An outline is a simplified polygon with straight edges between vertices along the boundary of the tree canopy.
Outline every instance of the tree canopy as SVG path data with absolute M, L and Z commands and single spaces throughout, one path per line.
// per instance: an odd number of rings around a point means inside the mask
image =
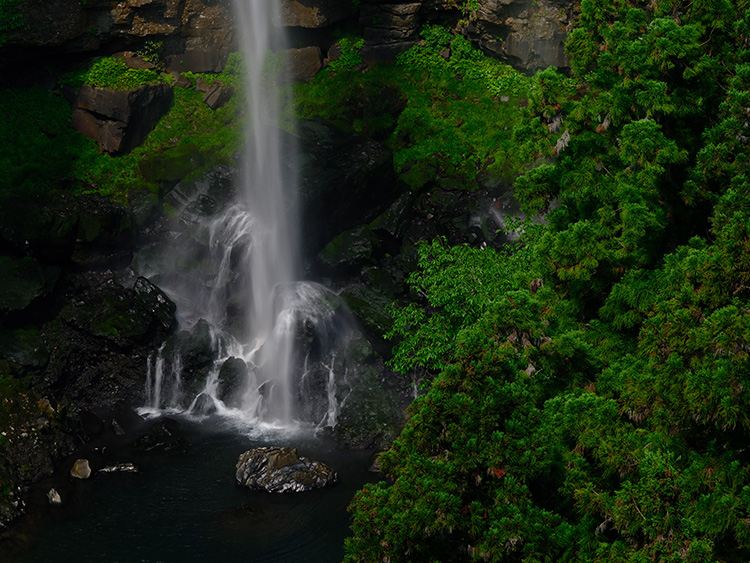
M 536 164 L 516 181 L 516 194 L 528 214 L 545 213 L 545 224 L 527 229 L 521 243 L 503 253 L 435 242 L 421 246 L 419 270 L 409 281 L 425 302 L 396 310 L 394 334 L 399 340 L 393 365 L 402 370 L 421 367 L 433 375 L 427 391 L 412 404 L 406 428 L 391 449 L 380 456 L 385 480 L 361 490 L 352 504 L 353 536 L 348 540 L 346 561 L 499 561 L 736 562 L 750 560 L 750 460 L 746 442 L 750 426 L 750 181 L 750 1 L 582 0 L 580 20 L 566 43 L 572 66 L 570 78 L 550 69 L 535 75 L 524 122 L 516 128 L 516 146 Z

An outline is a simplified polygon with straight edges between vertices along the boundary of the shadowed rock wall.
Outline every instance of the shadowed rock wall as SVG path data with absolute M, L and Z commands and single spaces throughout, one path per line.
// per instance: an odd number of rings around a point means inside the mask
M 295 47 L 303 47 L 308 50 L 296 57 L 293 67 L 301 67 L 298 79 L 307 80 L 322 65 L 324 53 L 334 40 L 331 31 L 336 24 L 349 20 L 358 25 L 365 39 L 362 54 L 366 61 L 390 60 L 419 41 L 419 29 L 424 22 L 444 21 L 456 27 L 485 51 L 526 72 L 553 66 L 564 69 L 569 63 L 562 45 L 575 20 L 580 0 L 478 0 L 478 9 L 470 11 L 460 9 L 461 1 L 437 0 L 362 0 L 357 15 L 353 0 L 280 0 L 281 24 L 292 29 Z M 107 0 L 24 0 L 17 9 L 23 15 L 20 27 L 0 33 L 0 71 L 20 62 L 52 56 L 136 49 L 149 40 L 163 41 L 166 61 L 170 68 L 185 71 L 204 72 L 221 70 L 229 52 L 235 49 L 236 36 L 230 0 L 125 0 L 118 2 Z

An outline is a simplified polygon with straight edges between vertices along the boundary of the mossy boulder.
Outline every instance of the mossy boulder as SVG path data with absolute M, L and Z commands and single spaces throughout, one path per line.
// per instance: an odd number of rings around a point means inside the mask
M 334 239 L 325 246 L 318 256 L 318 261 L 326 272 L 339 274 L 356 270 L 371 261 L 374 250 L 379 246 L 379 239 L 368 225 L 364 225 L 337 235 Z
M 178 182 L 199 168 L 204 167 L 205 161 L 199 147 L 194 143 L 187 141 L 158 153 L 149 155 L 139 163 L 139 172 L 146 181 L 153 182 Z
M 393 321 L 389 311 L 392 299 L 363 284 L 353 284 L 345 287 L 339 295 L 344 301 L 351 312 L 363 326 L 370 335 L 381 337 L 392 328 Z
M 0 312 L 11 312 L 22 311 L 31 305 L 35 300 L 48 294 L 54 285 L 59 274 L 59 268 L 53 267 L 45 267 L 35 259 L 29 256 L 18 258 L 7 256 L 0 256 Z

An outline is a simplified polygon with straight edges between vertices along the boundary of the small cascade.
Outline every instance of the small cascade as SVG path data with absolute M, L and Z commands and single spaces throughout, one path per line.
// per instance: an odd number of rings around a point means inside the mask
M 181 385 L 181 377 L 182 365 L 179 357 L 174 358 L 169 365 L 165 362 L 164 351 L 164 344 L 159 350 L 148 359 L 147 368 L 146 395 L 146 403 L 143 410 L 150 413 L 158 413 L 164 410 L 179 410 L 179 404 L 182 390 Z

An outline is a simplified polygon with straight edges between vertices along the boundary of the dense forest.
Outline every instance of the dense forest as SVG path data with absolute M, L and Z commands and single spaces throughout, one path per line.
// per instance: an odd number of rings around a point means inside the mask
M 750 479 L 747 448 L 750 329 L 750 186 L 748 174 L 750 111 L 750 5 L 743 1 L 582 1 L 579 23 L 566 42 L 572 66 L 570 77 L 549 69 L 534 76 L 525 113 L 514 131 L 515 152 L 534 163 L 515 183 L 516 194 L 529 217 L 541 215 L 544 221 L 514 225 L 523 235 L 511 249 L 503 252 L 430 242 L 419 247 L 419 269 L 409 280 L 423 301 L 395 309 L 395 364 L 400 370 L 423 369 L 431 376 L 426 392 L 412 404 L 406 429 L 381 459 L 384 481 L 360 491 L 352 505 L 354 536 L 347 542 L 347 561 L 747 561 L 750 557 Z
M 286 110 L 284 127 L 293 130 L 295 118 L 326 118 L 388 145 L 402 188 L 418 193 L 440 186 L 470 191 L 493 183 L 511 186 L 525 216 L 505 223 L 513 242 L 505 246 L 454 245 L 443 237 L 418 243 L 406 286 L 392 307 L 392 368 L 422 377 L 422 392 L 409 408 L 406 426 L 391 448 L 379 456 L 382 480 L 359 491 L 351 506 L 352 535 L 346 544 L 346 561 L 660 562 L 750 561 L 750 395 L 750 100 L 750 0 L 582 0 L 578 22 L 566 40 L 571 72 L 548 69 L 528 77 L 479 52 L 459 30 L 468 22 L 424 26 L 421 42 L 390 64 L 362 65 L 357 33 L 337 37 L 341 54 L 309 83 L 294 85 L 294 105 Z M 120 79 L 125 70 L 108 58 L 64 76 L 58 89 L 18 88 L 3 90 L 1 205 L 6 207 L 60 189 L 80 195 L 95 193 L 127 204 L 146 216 L 159 197 L 158 174 L 144 176 L 150 156 L 166 150 L 195 169 L 192 156 L 200 154 L 200 173 L 238 151 L 243 114 L 237 98 L 216 112 L 207 109 L 192 86 L 198 80 L 221 80 L 241 90 L 235 57 L 220 76 L 189 75 L 190 87 L 176 87 L 174 105 L 141 147 L 115 159 L 70 129 L 70 107 L 61 93 L 65 85 Z M 15 376 L 0 362 L 0 423 L 7 428 L 20 416 L 37 417 L 44 386 Z M 465 20 L 472 19 L 472 1 L 461 3 Z M 0 481 L 0 509 L 11 488 Z M 12 463 L 0 454 L 0 469 L 11 471 Z M 0 16 L 0 31 L 14 22 Z

